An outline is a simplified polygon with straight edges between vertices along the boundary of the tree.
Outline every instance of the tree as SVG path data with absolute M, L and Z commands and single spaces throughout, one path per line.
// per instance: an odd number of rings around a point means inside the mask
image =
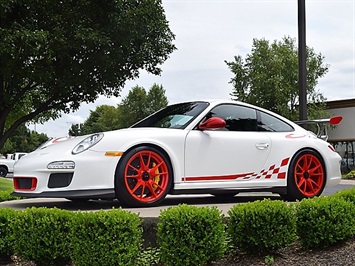
M 165 91 L 161 85 L 154 84 L 150 89 L 147 95 L 146 100 L 146 106 L 147 110 L 146 112 L 146 116 L 151 114 L 167 106 L 168 104 L 168 100 L 165 94 Z M 145 117 L 141 117 L 139 120 L 143 118 Z
M 141 119 L 147 115 L 147 107 L 146 102 L 147 94 L 144 88 L 137 85 L 130 90 L 127 96 L 123 99 L 121 104 L 117 107 L 120 111 L 120 117 L 119 121 L 120 125 L 119 128 L 125 128 L 130 126 Z
M 150 88 L 148 94 L 143 87 L 135 86 L 122 101 L 122 103 L 117 107 L 120 111 L 120 118 L 119 120 L 120 124 L 120 128 L 128 127 L 132 125 L 147 116 L 155 112 L 168 105 L 168 101 L 165 95 L 165 91 L 162 86 L 155 84 Z
M 233 99 L 251 103 L 280 114 L 292 120 L 297 120 L 298 116 L 299 95 L 298 78 L 298 50 L 295 44 L 295 39 L 288 37 L 284 37 L 280 42 L 275 41 L 271 44 L 266 39 L 254 39 L 251 54 L 246 55 L 245 60 L 239 55 L 235 57 L 233 62 L 225 62 L 234 75 L 230 82 L 235 86 L 231 94 Z M 310 118 L 318 118 L 325 115 L 324 108 L 325 97 L 316 89 L 318 83 L 318 79 L 324 76 L 328 70 L 328 66 L 324 62 L 324 58 L 320 53 L 316 54 L 312 48 L 307 47 L 307 91 L 308 113 Z
M 82 135 L 98 132 L 106 131 L 129 127 L 130 126 L 147 116 L 167 106 L 168 102 L 167 98 L 165 95 L 165 91 L 161 85 L 154 84 L 147 93 L 144 87 L 136 86 L 131 89 L 128 94 L 117 107 L 105 105 L 98 106 L 94 111 L 90 111 L 90 115 L 83 124 L 74 124 L 69 131 L 69 135 L 73 136 Z
M 47 135 L 43 133 L 38 133 L 35 131 L 31 131 L 24 125 L 20 125 L 22 126 L 18 127 L 13 136 L 8 139 L 3 147 L 0 151 L 0 153 L 5 154 L 17 152 L 30 152 L 34 150 L 49 139 Z
M 113 106 L 106 105 L 102 105 L 97 107 L 94 111 L 90 111 L 90 115 L 83 124 L 74 124 L 69 131 L 69 136 L 75 136 L 88 134 L 96 132 L 99 132 L 113 130 L 118 128 L 118 123 L 117 119 L 119 118 L 119 113 L 117 109 Z
M 67 113 L 78 109 L 82 102 L 93 102 L 99 95 L 118 96 L 126 80 L 133 79 L 139 76 L 139 70 L 144 69 L 149 73 L 160 74 L 161 70 L 158 66 L 164 62 L 176 47 L 172 43 L 174 36 L 170 29 L 163 10 L 161 0 L 148 0 L 136 1 L 114 0 L 101 1 L 97 0 L 67 1 L 44 0 L 38 1 L 16 0 L 0 1 L 0 149 L 19 126 L 27 121 L 43 122 L 51 118 L 57 118 L 63 112 Z

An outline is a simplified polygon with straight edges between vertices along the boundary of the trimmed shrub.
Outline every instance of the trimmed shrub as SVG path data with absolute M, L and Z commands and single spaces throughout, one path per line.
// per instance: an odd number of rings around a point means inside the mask
M 55 209 L 37 208 L 30 208 L 18 213 L 13 217 L 13 221 L 10 225 L 13 233 L 14 240 L 13 245 L 15 254 L 20 256 L 23 259 L 34 261 L 38 265 L 64 265 L 70 261 L 69 250 L 69 223 L 72 212 Z
M 13 254 L 12 231 L 10 225 L 16 214 L 16 211 L 12 209 L 1 209 L 0 207 L 0 257 L 3 258 L 8 258 Z
M 228 224 L 228 231 L 233 247 L 251 254 L 256 253 L 261 253 L 274 251 L 292 244 L 296 239 L 296 219 L 293 208 L 282 201 L 273 201 L 269 199 L 265 199 L 262 201 L 257 201 L 244 204 L 240 204 L 236 205 L 229 210 L 228 213 L 230 217 Z
M 19 197 L 11 196 L 11 192 L 12 194 L 13 190 L 8 190 L 6 191 L 0 191 L 0 202 L 13 200 L 17 200 L 21 198 Z
M 340 191 L 338 191 L 333 195 L 330 197 L 337 197 L 342 198 L 355 204 L 355 187 L 353 187 L 353 188 Z M 355 220 L 355 217 L 354 218 Z
M 188 206 L 184 204 L 177 207 L 171 207 L 161 212 L 159 218 L 157 234 L 158 243 L 160 247 L 161 257 L 161 261 L 167 265 L 202 265 L 214 259 L 222 258 L 226 249 L 226 244 L 225 225 L 223 224 L 221 212 L 215 207 L 204 207 Z
M 136 265 L 141 252 L 142 242 L 142 232 L 141 221 L 138 215 L 120 209 L 115 210 L 92 212 L 79 212 L 74 216 L 71 231 L 71 237 L 72 261 L 76 266 L 85 265 Z
M 317 248 L 326 247 L 338 242 L 349 239 L 354 236 L 355 228 L 354 220 L 355 214 L 354 204 L 339 197 L 318 197 L 320 198 L 305 199 L 296 205 L 297 227 L 297 232 L 300 238 L 300 241 L 303 247 L 308 248 Z
M 351 179 L 355 178 L 355 170 L 353 170 L 349 172 L 345 177 L 345 178 L 350 179 Z
M 153 247 L 149 247 L 145 249 L 141 252 L 141 253 L 137 259 L 136 264 L 138 266 L 142 266 L 159 265 L 160 261 L 160 249 L 156 247 L 152 248 Z

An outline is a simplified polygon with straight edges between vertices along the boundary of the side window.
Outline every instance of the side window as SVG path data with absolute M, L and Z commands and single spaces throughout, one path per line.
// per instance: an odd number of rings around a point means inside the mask
M 257 122 L 256 110 L 246 107 L 237 105 L 229 104 L 220 105 L 211 110 L 208 117 L 220 117 L 226 121 L 226 125 L 225 129 L 231 131 L 257 131 L 258 127 Z
M 258 130 L 260 131 L 279 132 L 290 132 L 294 131 L 293 127 L 281 120 L 275 117 L 265 113 L 261 112 L 260 113 L 260 118 L 258 124 Z

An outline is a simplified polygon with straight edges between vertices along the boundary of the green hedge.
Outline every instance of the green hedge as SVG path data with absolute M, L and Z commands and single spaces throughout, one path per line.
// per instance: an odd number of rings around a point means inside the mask
M 0 209 L 0 257 L 6 259 L 10 258 L 11 255 L 13 255 L 13 233 L 11 228 L 9 225 L 17 214 L 15 210 L 11 209 Z
M 0 191 L 0 202 L 13 200 L 17 200 L 21 198 L 19 197 L 11 196 L 11 194 L 13 191 L 13 189 L 9 190 L 3 191 Z
M 158 227 L 157 235 L 160 248 L 162 262 L 168 265 L 204 265 L 205 263 L 223 256 L 226 249 L 226 244 L 225 225 L 223 224 L 221 212 L 215 207 L 201 207 L 182 205 L 176 207 L 171 207 L 161 212 Z
M 30 208 L 21 212 L 19 211 L 13 218 L 9 225 L 11 226 L 14 240 L 13 247 L 15 254 L 20 256 L 21 258 L 34 261 L 38 265 L 64 265 L 70 261 L 69 242 L 70 221 L 72 214 L 71 212 L 57 209 L 35 208 Z
M 355 203 L 355 187 L 353 187 L 353 188 L 340 191 L 336 192 L 332 197 L 337 197 L 345 199 L 347 201 L 349 201 L 353 203 L 354 205 Z
M 120 209 L 115 210 L 94 212 L 80 212 L 73 216 L 70 235 L 72 252 L 71 253 L 72 260 L 76 266 L 85 265 L 136 265 L 140 255 L 143 240 L 142 233 L 141 221 L 138 215 Z
M 143 249 L 142 221 L 137 215 L 121 209 L 95 212 L 73 212 L 55 209 L 33 208 L 20 211 L 0 208 L 0 256 L 5 259 L 14 254 L 25 260 L 32 260 L 38 265 L 61 265 L 72 263 L 77 266 L 84 265 L 149 265 L 163 263 L 162 265 L 202 265 L 220 258 L 225 254 L 228 242 L 237 250 L 250 253 L 272 252 L 295 243 L 296 236 L 304 248 L 319 248 L 331 245 L 355 236 L 355 188 L 339 192 L 332 196 L 309 199 L 290 204 L 277 200 L 266 200 L 235 205 L 228 212 L 230 218 L 225 218 L 216 207 L 201 207 L 182 205 L 171 207 L 161 212 L 157 226 L 157 241 L 160 246 Z
M 233 247 L 248 253 L 260 253 L 274 251 L 293 243 L 296 238 L 296 220 L 293 207 L 288 206 L 284 201 L 273 201 L 269 199 L 266 199 L 262 201 L 257 201 L 245 204 L 238 204 L 231 208 L 228 213 L 230 217 L 228 224 L 228 231 Z
M 355 211 L 354 204 L 339 197 L 337 197 L 322 197 L 302 200 L 300 203 L 296 205 L 297 226 L 297 230 L 302 246 L 306 248 L 317 248 L 326 247 L 341 241 L 346 240 L 354 236 L 355 230 Z
M 355 170 L 353 170 L 349 172 L 345 177 L 345 178 L 350 179 L 351 179 L 355 178 Z

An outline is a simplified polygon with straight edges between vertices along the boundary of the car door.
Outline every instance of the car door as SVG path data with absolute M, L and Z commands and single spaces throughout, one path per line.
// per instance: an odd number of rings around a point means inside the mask
M 185 176 L 183 180 L 186 182 L 200 183 L 217 182 L 226 187 L 232 187 L 239 181 L 244 181 L 254 179 L 256 174 L 260 172 L 269 155 L 272 143 L 269 137 L 263 132 L 258 132 L 257 117 L 257 113 L 255 109 L 237 104 L 225 104 L 217 106 L 210 111 L 205 119 L 212 117 L 219 117 L 225 120 L 226 124 L 225 128 L 217 130 L 191 130 L 187 136 L 185 150 Z

